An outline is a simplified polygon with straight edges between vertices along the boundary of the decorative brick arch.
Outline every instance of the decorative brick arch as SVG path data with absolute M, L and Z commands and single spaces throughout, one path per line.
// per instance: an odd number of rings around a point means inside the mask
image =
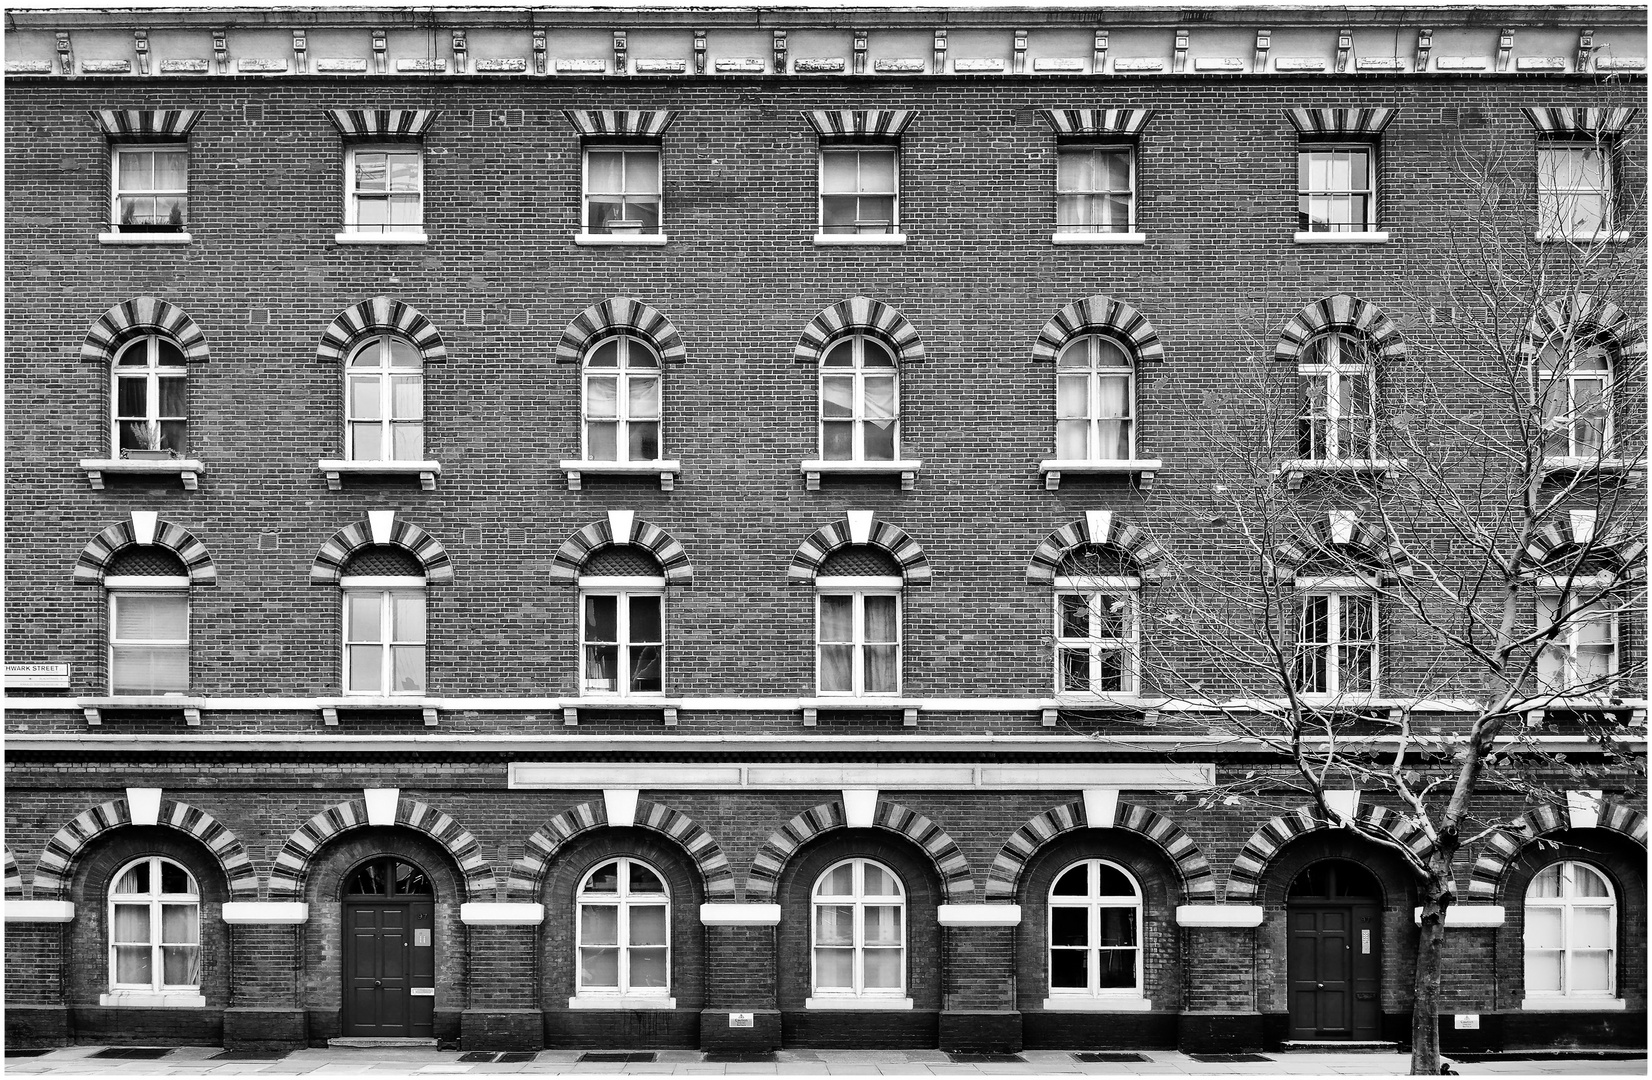
M 133 824 L 129 805 L 124 797 L 85 810 L 57 832 L 47 844 L 36 866 L 33 882 L 33 896 L 37 899 L 66 899 L 75 864 L 89 843 L 110 831 Z M 258 876 L 245 846 L 238 837 L 209 814 L 185 803 L 162 798 L 157 822 L 160 826 L 183 831 L 209 848 L 225 878 L 232 900 L 248 900 L 257 898 Z
M 581 363 L 588 349 L 603 338 L 624 334 L 642 338 L 658 352 L 663 363 L 680 364 L 686 360 L 686 347 L 677 329 L 667 317 L 654 307 L 632 298 L 614 297 L 589 307 L 572 321 L 564 331 L 556 349 L 555 359 L 560 365 Z
M 1488 849 L 1475 860 L 1467 892 L 1470 896 L 1491 899 L 1498 894 L 1510 866 L 1529 843 L 1545 835 L 1573 828 L 1569 808 L 1564 805 L 1549 804 L 1537 808 L 1521 816 L 1513 830 L 1493 833 L 1488 841 Z M 1647 845 L 1648 824 L 1646 815 L 1613 798 L 1602 798 L 1595 827 L 1624 835 L 1644 849 Z
M 813 581 L 820 568 L 832 552 L 856 543 L 864 543 L 885 551 L 900 565 L 905 583 L 910 585 L 929 584 L 932 579 L 931 569 L 922 547 L 904 531 L 891 523 L 873 518 L 864 539 L 857 539 L 854 521 L 847 515 L 810 535 L 797 549 L 788 568 L 788 578 L 800 581 Z
M 290 900 L 301 897 L 311 861 L 326 843 L 347 831 L 370 825 L 364 800 L 356 799 L 337 804 L 313 816 L 289 837 L 278 854 L 268 882 L 271 899 Z M 425 834 L 446 851 L 463 876 L 467 900 L 485 899 L 496 886 L 493 871 L 484 859 L 480 843 L 451 817 L 423 802 L 408 798 L 398 798 L 393 824 Z
M 1308 807 L 1273 818 L 1256 831 L 1235 859 L 1229 874 L 1225 897 L 1228 903 L 1255 903 L 1266 867 L 1281 848 L 1290 841 L 1309 832 L 1340 828 L 1313 814 Z M 1361 804 L 1354 813 L 1359 833 L 1378 833 L 1410 851 L 1415 858 L 1424 858 L 1433 845 L 1416 821 L 1379 805 Z
M 149 296 L 140 296 L 110 308 L 93 323 L 81 347 L 80 358 L 82 362 L 111 362 L 120 347 L 135 338 L 155 334 L 166 336 L 178 345 L 187 364 L 206 362 L 209 358 L 205 336 L 195 322 L 180 309 L 165 301 Z
M 693 861 L 700 874 L 707 897 L 728 899 L 735 894 L 735 882 L 732 869 L 720 846 L 709 833 L 689 817 L 660 803 L 639 799 L 635 809 L 634 826 L 663 834 L 681 847 Z M 524 855 L 513 864 L 507 882 L 507 891 L 518 899 L 530 899 L 536 895 L 558 850 L 576 836 L 609 826 L 604 802 L 579 804 L 555 816 L 528 839 Z
M 825 832 L 847 827 L 844 806 L 840 800 L 816 806 L 793 818 L 770 836 L 757 853 L 747 878 L 746 897 L 748 901 L 772 901 L 777 894 L 779 877 L 787 860 L 802 846 Z M 931 820 L 899 804 L 878 800 L 872 826 L 899 834 L 918 845 L 929 857 L 942 881 L 948 898 L 955 902 L 968 899 L 974 893 L 974 882 L 967 859 L 952 838 Z
M 899 366 L 924 362 L 925 350 L 917 331 L 898 310 L 880 301 L 864 296 L 854 296 L 824 309 L 807 325 L 794 349 L 794 362 L 818 365 L 830 345 L 847 334 L 859 332 L 875 337 L 891 348 Z
M 1406 550 L 1382 526 L 1365 523 L 1348 511 L 1331 511 L 1322 518 L 1307 521 L 1301 534 L 1276 548 L 1270 560 L 1273 574 L 1280 579 L 1289 579 L 1295 576 L 1321 555 L 1333 554 L 1345 563 L 1377 572 L 1385 582 L 1414 575 L 1414 567 Z
M 386 296 L 378 296 L 355 305 L 340 313 L 325 331 L 318 346 L 317 360 L 341 363 L 351 347 L 364 337 L 377 333 L 396 333 L 408 338 L 420 352 L 425 363 L 441 362 L 447 359 L 446 347 L 434 325 L 418 310 L 402 302 Z
M 1035 362 L 1053 362 L 1062 348 L 1074 338 L 1084 334 L 1103 333 L 1129 342 L 1135 361 L 1158 361 L 1163 359 L 1163 347 L 1155 330 L 1145 316 L 1131 305 L 1099 294 L 1067 305 L 1058 311 L 1041 329 L 1032 349 L 1031 360 Z
M 1083 802 L 1073 802 L 1056 807 L 1033 818 L 1014 833 L 994 860 L 985 886 L 988 898 L 1008 898 L 1014 896 L 1025 868 L 1038 850 L 1064 834 L 1089 828 Z M 1176 867 L 1188 898 L 1215 896 L 1215 877 L 1209 860 L 1187 834 L 1171 820 L 1149 809 L 1119 801 L 1111 827 L 1141 835 L 1158 846 Z
M 454 568 L 442 544 L 420 527 L 397 517 L 393 522 L 383 543 L 405 550 L 423 565 L 428 584 L 448 584 L 454 580 Z M 310 582 L 314 585 L 337 585 L 341 579 L 343 568 L 352 556 L 363 549 L 377 545 L 370 522 L 357 522 L 340 530 L 322 546 L 311 567 Z
M 550 570 L 551 581 L 569 584 L 576 583 L 583 563 L 596 551 L 610 546 L 633 545 L 646 550 L 660 563 L 667 584 L 686 585 L 692 583 L 693 567 L 684 547 L 676 538 L 657 526 L 624 512 L 611 512 L 608 517 L 588 524 L 570 536 L 555 553 Z
M 1534 313 L 1520 347 L 1522 354 L 1529 359 L 1535 359 L 1546 340 L 1560 332 L 1574 337 L 1602 333 L 1611 337 L 1619 353 L 1627 357 L 1643 357 L 1648 349 L 1644 325 L 1639 325 L 1617 305 L 1585 292 L 1569 295 L 1543 306 Z
M 21 873 L 15 857 L 9 846 L 5 846 L 3 851 L 4 899 L 21 899 L 23 895 L 23 889 Z
M 1396 326 L 1376 305 L 1346 293 L 1329 296 L 1305 306 L 1284 328 L 1274 354 L 1276 360 L 1296 362 L 1307 343 L 1316 336 L 1330 331 L 1341 331 L 1357 335 L 1369 342 L 1374 358 L 1386 361 L 1404 360 L 1407 347 Z
M 1646 539 L 1624 522 L 1616 522 L 1601 534 L 1594 534 L 1591 519 L 1587 531 L 1581 531 L 1577 521 L 1569 514 L 1555 516 L 1548 525 L 1536 534 L 1526 549 L 1526 556 L 1539 568 L 1553 560 L 1586 545 L 1592 554 L 1621 570 L 1643 566 L 1645 558 Z
M 100 584 L 108 568 L 122 550 L 140 543 L 135 525 L 130 518 L 104 529 L 85 545 L 72 571 L 74 581 L 84 584 Z M 215 586 L 217 582 L 216 566 L 205 546 L 186 530 L 174 523 L 157 520 L 151 543 L 174 553 L 183 563 L 192 586 Z
M 1026 576 L 1030 583 L 1052 584 L 1061 563 L 1070 550 L 1088 545 L 1099 545 L 1115 549 L 1136 565 L 1142 578 L 1155 579 L 1168 575 L 1167 551 L 1137 526 L 1119 520 L 1109 511 L 1095 511 L 1051 533 L 1040 543 L 1028 561 Z

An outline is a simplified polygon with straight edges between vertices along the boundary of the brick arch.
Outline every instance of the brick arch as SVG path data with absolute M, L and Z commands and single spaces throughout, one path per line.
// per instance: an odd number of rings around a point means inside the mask
M 1586 547 L 1590 553 L 1621 569 L 1635 567 L 1644 562 L 1646 539 L 1625 522 L 1615 522 L 1599 535 L 1592 532 L 1592 523 L 1587 532 L 1580 532 L 1575 519 L 1569 514 L 1558 515 L 1532 538 L 1525 550 L 1527 557 L 1539 569 L 1552 560 Z
M 3 847 L 4 899 L 21 899 L 23 895 L 22 879 L 20 869 L 13 852 L 8 846 Z
M 845 335 L 860 332 L 878 339 L 891 348 L 899 366 L 923 362 L 925 358 L 924 346 L 917 332 L 900 311 L 878 300 L 864 296 L 854 296 L 827 307 L 814 317 L 806 327 L 794 349 L 794 362 L 818 365 L 830 345 Z
M 82 812 L 61 829 L 48 842 L 36 866 L 32 889 L 35 899 L 66 899 L 74 868 L 89 843 L 111 831 L 134 824 L 126 798 L 115 799 Z M 232 900 L 251 900 L 258 895 L 258 876 L 246 848 L 238 836 L 206 812 L 182 802 L 162 798 L 157 824 L 189 834 L 208 848 L 225 877 Z
M 771 901 L 777 894 L 779 878 L 786 863 L 799 848 L 826 832 L 847 827 L 844 807 L 840 800 L 816 806 L 798 815 L 770 835 L 755 856 L 746 882 L 746 898 L 751 901 Z M 954 901 L 966 900 L 974 893 L 974 880 L 966 857 L 949 835 L 931 820 L 899 804 L 878 800 L 872 827 L 896 833 L 915 843 L 927 854 L 943 884 L 944 892 Z
M 1227 903 L 1256 903 L 1261 879 L 1272 859 L 1285 844 L 1309 832 L 1340 828 L 1315 815 L 1308 807 L 1272 818 L 1255 832 L 1235 859 L 1229 873 L 1226 894 Z M 1420 826 L 1412 819 L 1378 805 L 1360 804 L 1354 814 L 1358 833 L 1376 833 L 1411 852 L 1414 858 L 1422 859 L 1433 846 Z
M 1052 532 L 1037 546 L 1029 560 L 1026 572 L 1027 582 L 1049 584 L 1053 582 L 1060 564 L 1069 551 L 1087 545 L 1102 545 L 1118 550 L 1137 566 L 1142 577 L 1152 579 L 1164 577 L 1169 573 L 1168 552 L 1137 526 L 1120 521 L 1108 512 L 1091 512 L 1084 517 Z
M 1575 293 L 1541 306 L 1533 315 L 1520 345 L 1521 354 L 1529 359 L 1535 359 L 1543 344 L 1555 334 L 1566 334 L 1575 337 L 1596 333 L 1610 336 L 1622 357 L 1644 357 L 1647 350 L 1646 331 L 1616 304 L 1587 293 Z
M 1573 828 L 1568 806 L 1551 804 L 1536 808 L 1519 818 L 1513 830 L 1494 833 L 1488 841 L 1488 850 L 1477 858 L 1471 872 L 1468 894 L 1475 897 L 1493 898 L 1499 893 L 1511 865 L 1528 844 L 1545 835 Z M 1603 798 L 1595 827 L 1626 836 L 1644 849 L 1647 845 L 1648 824 L 1646 815 L 1613 798 Z
M 109 308 L 91 325 L 80 351 L 80 361 L 85 362 L 111 362 L 120 347 L 135 338 L 155 334 L 166 336 L 179 345 L 186 363 L 206 362 L 209 358 L 206 337 L 191 317 L 172 304 L 151 296 L 140 296 Z
M 1215 877 L 1210 862 L 1192 839 L 1173 821 L 1144 807 L 1119 801 L 1111 827 L 1141 835 L 1159 847 L 1177 869 L 1188 899 L 1215 896 Z M 1063 835 L 1089 828 L 1083 802 L 1074 802 L 1055 807 L 1034 817 L 1012 835 L 995 859 L 986 884 L 987 897 L 1014 897 L 1026 867 L 1038 850 Z
M 74 581 L 85 584 L 99 584 L 117 555 L 126 548 L 140 544 L 133 521 L 129 519 L 105 528 L 84 546 L 72 571 Z M 157 521 L 152 544 L 172 551 L 184 563 L 191 586 L 215 586 L 217 582 L 216 566 L 205 546 L 186 530 L 171 522 Z
M 736 890 L 733 870 L 719 844 L 706 830 L 686 815 L 662 804 L 639 799 L 635 811 L 634 826 L 662 834 L 683 848 L 701 875 L 706 895 L 710 898 L 731 898 Z M 507 883 L 507 890 L 513 896 L 526 899 L 537 895 L 557 851 L 574 837 L 609 826 L 604 803 L 596 802 L 577 805 L 557 815 L 530 836 L 523 856 L 513 863 Z
M 273 899 L 298 899 L 302 894 L 312 860 L 325 844 L 347 831 L 369 825 L 365 801 L 357 799 L 339 803 L 311 817 L 288 838 L 277 855 L 269 880 L 269 896 Z M 495 887 L 494 873 L 484 858 L 479 841 L 447 814 L 413 798 L 398 798 L 393 825 L 425 834 L 447 853 L 463 877 L 467 900 L 484 899 Z
M 660 564 L 667 584 L 686 585 L 692 583 L 693 567 L 684 547 L 676 538 L 656 525 L 632 517 L 620 516 L 616 512 L 608 517 L 588 524 L 570 536 L 555 553 L 550 570 L 552 582 L 575 583 L 586 559 L 597 550 L 614 545 L 635 545 L 649 552 Z
M 856 543 L 865 543 L 885 551 L 899 563 L 906 584 L 930 584 L 932 577 L 930 566 L 922 547 L 903 530 L 889 522 L 873 519 L 865 540 L 857 540 L 851 519 L 847 516 L 814 532 L 797 549 L 788 568 L 788 578 L 802 581 L 813 581 L 827 557 L 835 551 Z
M 348 308 L 337 316 L 324 333 L 318 346 L 317 360 L 341 363 L 351 347 L 364 337 L 377 333 L 396 333 L 409 339 L 419 351 L 425 363 L 441 362 L 447 358 L 445 345 L 433 324 L 418 310 L 402 302 L 386 296 L 377 296 Z
M 1284 327 L 1274 353 L 1275 360 L 1296 362 L 1307 343 L 1315 337 L 1330 331 L 1348 332 L 1366 339 L 1372 347 L 1375 359 L 1397 361 L 1405 358 L 1407 347 L 1396 326 L 1376 305 L 1350 294 L 1331 295 L 1307 305 Z
M 574 319 L 564 331 L 556 349 L 556 363 L 581 364 L 588 349 L 603 338 L 625 334 L 642 338 L 658 352 L 663 363 L 680 364 L 686 360 L 686 347 L 678 330 L 662 312 L 650 305 L 628 297 L 613 297 L 591 306 Z
M 1104 333 L 1129 343 L 1134 359 L 1138 361 L 1163 360 L 1163 345 L 1147 317 L 1131 305 L 1104 295 L 1098 294 L 1062 307 L 1041 329 L 1033 346 L 1031 358 L 1035 362 L 1053 362 L 1062 348 L 1074 338 L 1084 334 Z
M 445 584 L 453 582 L 454 568 L 443 545 L 422 528 L 398 517 L 392 523 L 386 543 L 405 550 L 424 566 L 427 584 Z M 337 585 L 341 578 L 344 565 L 358 552 L 376 544 L 370 522 L 357 522 L 338 531 L 320 549 L 310 569 L 310 582 L 314 585 Z
M 1333 511 L 1318 519 L 1308 519 L 1298 536 L 1278 546 L 1272 554 L 1270 562 L 1274 575 L 1282 580 L 1294 577 L 1317 556 L 1333 552 L 1343 560 L 1379 573 L 1385 582 L 1414 575 L 1414 567 L 1405 548 L 1382 527 L 1364 522 L 1349 512 Z

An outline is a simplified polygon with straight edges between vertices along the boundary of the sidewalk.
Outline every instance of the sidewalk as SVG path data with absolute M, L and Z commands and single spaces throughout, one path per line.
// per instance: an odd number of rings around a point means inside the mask
M 8 1052 L 4 1071 L 19 1075 L 102 1076 L 210 1076 L 231 1075 L 393 1078 L 445 1074 L 544 1074 L 943 1076 L 1091 1074 L 1129 1075 L 1384 1076 L 1405 1075 L 1409 1056 L 1392 1053 L 1272 1053 L 1240 1056 L 1253 1060 L 1199 1060 L 1176 1051 L 1108 1052 L 1025 1051 L 1017 1055 L 965 1055 L 933 1050 L 895 1051 L 782 1050 L 770 1055 L 745 1055 L 749 1060 L 720 1060 L 699 1051 L 667 1050 L 642 1052 L 553 1050 L 508 1055 L 415 1049 L 306 1049 L 290 1052 L 223 1051 L 212 1047 L 179 1047 L 152 1057 L 126 1057 L 130 1050 L 90 1046 L 79 1046 L 40 1053 Z M 1646 1056 L 1626 1059 L 1552 1058 L 1454 1063 L 1455 1071 L 1462 1076 L 1647 1075 Z

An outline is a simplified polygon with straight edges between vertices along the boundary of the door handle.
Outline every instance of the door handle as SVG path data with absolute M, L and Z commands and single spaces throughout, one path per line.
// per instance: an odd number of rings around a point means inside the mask
M 377 989 L 382 988 L 382 981 L 375 980 L 375 988 Z
M 1324 989 L 1324 982 L 1316 983 L 1316 987 L 1319 989 Z

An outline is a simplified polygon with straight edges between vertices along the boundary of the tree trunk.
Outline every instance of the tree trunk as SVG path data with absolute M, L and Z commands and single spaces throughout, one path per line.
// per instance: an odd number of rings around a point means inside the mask
M 1413 1000 L 1411 1075 L 1440 1075 L 1439 1003 L 1444 941 L 1444 907 L 1431 897 L 1424 905 L 1418 943 Z

